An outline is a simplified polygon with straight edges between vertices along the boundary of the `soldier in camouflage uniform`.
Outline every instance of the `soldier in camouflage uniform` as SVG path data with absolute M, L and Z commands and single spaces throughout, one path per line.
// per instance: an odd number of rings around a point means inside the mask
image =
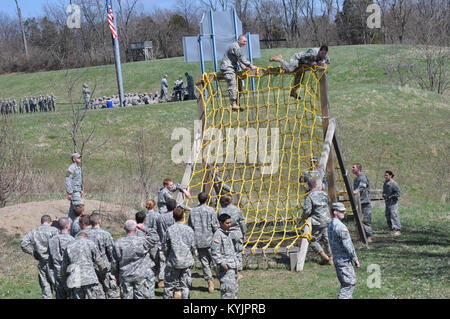
M 147 212 L 144 224 L 147 229 L 153 229 L 158 233 L 158 220 L 160 216 L 160 212 L 153 210 L 156 206 L 156 202 L 152 199 L 147 201 L 145 205 Z M 155 266 L 154 271 L 155 275 L 159 282 L 163 283 L 164 276 L 164 272 L 160 272 L 160 255 L 163 255 L 161 248 L 161 240 L 158 234 L 158 240 L 156 253 L 154 257 Z
M 155 264 L 156 266 L 157 254 L 160 247 L 160 239 L 157 230 L 157 228 L 151 227 L 147 227 L 146 221 L 147 215 L 146 211 L 144 210 L 143 210 L 136 213 L 135 217 L 137 225 L 136 235 L 139 236 L 144 237 L 148 236 L 154 238 L 155 243 L 156 242 L 155 246 L 151 249 L 150 254 L 152 260 Z M 156 275 L 155 268 L 156 268 L 154 265 L 153 270 Z
M 383 197 L 385 201 L 385 215 L 387 223 L 393 235 L 397 236 L 401 235 L 401 226 L 398 207 L 398 199 L 401 195 L 401 191 L 399 186 L 397 182 L 393 179 L 394 175 L 392 171 L 387 170 L 384 175 L 385 181 L 383 185 Z
M 80 232 L 74 240 L 68 244 L 64 254 L 61 270 L 61 275 L 66 284 L 69 289 L 70 299 L 106 299 L 98 278 L 103 278 L 105 273 L 109 270 L 106 264 L 94 242 L 88 239 L 88 235 L 84 232 Z
M 14 114 L 17 113 L 17 102 L 15 98 L 13 98 L 12 103 L 12 111 Z
M 158 252 L 159 263 L 159 267 L 158 280 L 159 280 L 158 287 L 160 288 L 164 288 L 164 279 L 166 263 L 166 258 L 164 253 L 162 249 L 162 241 L 167 231 L 167 229 L 175 223 L 173 216 L 173 211 L 177 206 L 176 200 L 169 198 L 166 203 L 166 208 L 167 206 L 168 211 L 161 213 L 157 221 L 157 230 L 161 243 L 160 249 Z
M 51 95 L 51 104 L 53 112 L 57 111 L 56 110 L 56 97 L 52 92 Z
M 23 99 L 24 111 L 27 113 L 29 113 L 29 101 L 27 97 L 25 95 L 24 101 Z
M 124 227 L 127 235 L 117 240 L 114 246 L 114 259 L 116 263 L 117 276 L 120 283 L 120 294 L 122 299 L 153 299 L 155 295 L 154 291 L 155 283 L 155 277 L 152 268 L 154 264 L 150 256 L 151 249 L 158 243 L 153 237 L 147 236 L 144 237 L 136 236 L 137 225 L 134 220 L 127 220 Z
M 73 209 L 74 217 L 75 217 L 72 223 L 71 222 L 70 234 L 72 237 L 76 237 L 76 235 L 80 232 L 81 228 L 80 223 L 80 218 L 85 215 L 84 204 L 80 203 L 81 204 L 74 205 Z
M 359 193 L 363 218 L 362 222 L 363 224 L 364 230 L 368 238 L 368 242 L 372 242 L 373 231 L 371 225 L 372 209 L 370 197 L 370 184 L 368 179 L 366 175 L 362 171 L 362 166 L 359 162 L 352 165 L 352 173 L 356 175 L 356 177 L 354 180 L 354 189 L 353 193 L 355 194 Z
M 51 270 L 49 266 L 49 247 L 48 249 L 49 240 L 54 236 L 58 234 L 58 229 L 51 226 L 52 222 L 50 215 L 43 215 L 41 218 L 41 225 L 25 235 L 22 240 L 21 245 L 21 249 L 26 253 L 32 255 L 35 259 L 39 261 L 38 266 L 38 277 L 43 299 L 51 299 L 54 282 L 53 272 Z
M 313 178 L 319 178 L 320 173 L 318 169 L 318 161 L 316 156 L 311 156 L 310 161 L 310 169 L 307 170 L 302 172 L 301 173 L 299 180 L 300 183 L 304 183 L 307 185 L 309 180 Z M 327 180 L 326 176 L 323 176 L 322 181 L 322 185 L 325 190 L 327 187 Z M 302 190 L 306 190 L 306 187 L 305 189 Z
M 164 280 L 164 293 L 163 298 L 166 299 L 178 298 L 189 299 L 190 297 L 190 288 L 192 283 L 191 272 L 191 268 L 194 264 L 193 252 L 195 249 L 195 244 L 194 231 L 188 226 L 184 224 L 184 210 L 178 206 L 173 212 L 174 224 L 168 228 L 166 233 L 162 240 L 162 248 L 167 259 Z M 177 290 L 181 290 L 181 296 L 179 291 Z
M 218 217 L 220 227 L 214 234 L 210 245 L 212 258 L 217 266 L 217 274 L 220 282 L 221 298 L 224 299 L 238 299 L 238 273 L 239 261 L 236 255 L 235 247 L 229 231 L 232 223 L 232 217 L 225 212 Z
M 173 193 L 177 191 L 178 190 L 182 192 L 187 198 L 191 197 L 190 193 L 186 190 L 186 188 L 179 184 L 174 184 L 173 180 L 169 179 L 171 178 L 167 178 L 163 180 L 163 187 L 159 189 L 158 196 L 158 203 L 157 201 L 158 208 L 160 213 L 163 213 L 167 211 L 166 203 L 168 199 L 173 199 Z M 181 204 L 179 204 L 181 207 L 185 209 L 190 211 L 191 209 Z
M 105 276 L 100 281 L 106 296 L 111 299 L 118 299 L 120 295 L 118 287 L 115 276 L 111 273 L 115 271 L 112 269 L 115 264 L 113 256 L 114 242 L 112 237 L 110 233 L 105 230 L 101 229 L 101 217 L 99 213 L 93 212 L 89 217 L 91 228 L 86 228 L 81 231 L 84 232 L 88 235 L 88 239 L 94 242 L 99 250 L 102 259 L 104 260 L 107 267 L 110 271 L 106 272 Z
M 85 83 L 84 82 L 82 92 L 84 101 L 85 109 L 89 109 L 90 107 L 91 92 L 90 91 L 87 84 Z
M 78 153 L 73 153 L 71 157 L 72 163 L 68 168 L 66 172 L 65 183 L 67 195 L 67 198 L 70 202 L 69 212 L 69 216 L 73 222 L 74 217 L 73 212 L 73 206 L 81 203 L 82 199 L 84 195 L 83 187 L 82 174 L 82 170 L 80 166 L 82 160 L 82 156 Z
M 330 64 L 330 59 L 328 55 L 328 47 L 325 45 L 323 45 L 319 48 L 311 48 L 304 52 L 295 53 L 291 58 L 289 62 L 284 61 L 281 54 L 272 57 L 268 60 L 272 62 L 281 62 L 281 68 L 286 72 L 294 72 L 298 70 L 304 64 L 311 66 L 316 65 L 325 66 L 325 64 Z M 296 99 L 300 99 L 296 91 L 299 87 L 300 82 L 303 82 L 303 78 L 304 72 L 301 68 L 296 74 L 294 81 L 293 86 L 290 91 L 290 96 Z
M 243 243 L 245 240 L 245 235 L 247 228 L 245 222 L 245 218 L 242 212 L 239 208 L 232 204 L 232 198 L 230 195 L 226 195 L 220 198 L 220 203 L 222 207 L 218 213 L 218 217 L 225 213 L 231 217 L 232 223 L 229 229 L 230 235 L 232 240 L 235 247 L 236 255 L 238 262 L 238 270 L 242 270 L 242 261 Z
M 56 299 L 69 299 L 69 290 L 64 282 L 61 277 L 61 269 L 63 258 L 63 254 L 69 243 L 75 239 L 70 234 L 71 219 L 67 217 L 61 217 L 57 222 L 59 230 L 59 234 L 52 237 L 49 241 L 49 265 L 51 269 L 53 269 L 55 288 Z
M 341 203 L 333 203 L 332 208 L 334 217 L 328 227 L 328 235 L 330 242 L 330 246 L 338 279 L 341 284 L 340 292 L 338 296 L 339 299 L 351 299 L 356 283 L 356 274 L 352 264 L 353 262 L 358 269 L 360 265 L 347 227 L 341 222 L 345 216 L 345 206 Z
M 199 205 L 193 208 L 189 215 L 188 221 L 188 225 L 192 228 L 194 232 L 198 256 L 201 263 L 204 275 L 204 279 L 208 282 L 208 290 L 210 294 L 214 292 L 213 276 L 210 267 L 212 261 L 211 252 L 211 245 L 212 235 L 219 229 L 219 225 L 215 211 L 213 208 L 207 205 L 208 195 L 206 192 L 201 192 L 198 196 Z
M 320 179 L 313 178 L 308 181 L 308 184 L 310 191 L 304 202 L 303 212 L 301 218 L 302 222 L 311 216 L 312 222 L 311 221 L 312 228 L 312 236 L 310 242 L 310 246 L 313 251 L 321 257 L 319 264 L 324 265 L 328 264 L 330 265 L 334 264 L 331 258 L 326 254 L 329 253 L 329 247 L 327 231 L 328 224 L 330 223 L 331 219 L 329 211 L 329 206 L 330 198 L 326 193 L 322 191 L 322 185 Z M 325 249 L 321 246 L 320 241 L 323 242 Z
M 231 108 L 234 112 L 244 108 L 240 108 L 237 101 L 238 99 L 238 93 L 236 72 L 238 71 L 238 67 L 241 67 L 242 69 L 249 68 L 253 70 L 256 69 L 256 66 L 252 65 L 250 61 L 245 57 L 242 51 L 242 47 L 247 44 L 247 37 L 244 35 L 240 35 L 237 41 L 232 43 L 227 49 L 222 60 L 220 68 L 223 75 L 228 84 L 229 97 L 231 104 Z

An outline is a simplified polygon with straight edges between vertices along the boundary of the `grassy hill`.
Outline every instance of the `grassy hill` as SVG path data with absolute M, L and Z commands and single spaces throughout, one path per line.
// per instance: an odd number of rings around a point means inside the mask
M 448 274 L 450 206 L 447 202 L 450 185 L 449 151 L 450 113 L 449 98 L 411 86 L 401 86 L 385 72 L 387 66 L 414 54 L 415 47 L 371 45 L 330 47 L 329 86 L 330 112 L 338 121 L 337 131 L 348 171 L 354 161 L 361 162 L 374 188 L 382 188 L 384 170 L 389 169 L 394 172 L 403 192 L 400 203 L 400 214 L 404 229 L 402 237 L 392 238 L 387 230 L 382 207 L 373 207 L 373 227 L 378 240 L 367 250 L 357 243 L 357 252 L 362 264 L 358 274 L 358 282 L 354 298 L 449 298 Z M 182 178 L 185 165 L 170 162 L 171 148 L 179 141 L 171 139 L 171 132 L 178 127 L 185 127 L 192 131 L 197 115 L 197 107 L 194 101 L 90 111 L 84 123 L 89 127 L 95 127 L 95 138 L 87 148 L 83 161 L 87 197 L 139 207 L 142 199 L 136 192 L 137 177 L 133 145 L 142 130 L 150 146 L 149 155 L 154 159 L 152 170 L 152 193 L 154 198 L 163 178 L 169 176 L 178 181 Z M 64 198 L 64 173 L 69 164 L 70 152 L 65 145 L 70 114 L 66 89 L 66 80 L 76 81 L 75 90 L 77 101 L 81 103 L 81 84 L 87 82 L 97 96 L 115 94 L 116 86 L 114 65 L 67 71 L 43 72 L 28 74 L 13 74 L 0 76 L 0 97 L 19 97 L 53 92 L 58 97 L 57 113 L 39 113 L 13 116 L 14 123 L 28 150 L 34 154 L 33 170 L 43 172 L 36 182 L 33 193 L 19 200 L 24 201 Z M 335 298 L 339 289 L 334 267 L 322 268 L 308 259 L 303 274 L 292 273 L 282 268 L 263 269 L 244 272 L 246 278 L 240 284 L 240 298 Z M 34 260 L 19 250 L 20 237 L 0 235 L 0 244 L 0 298 L 40 298 Z M 125 92 L 158 92 L 161 76 L 168 73 L 170 84 L 186 71 L 197 77 L 201 71 L 198 63 L 186 64 L 181 58 L 122 64 Z M 269 66 L 268 57 L 281 52 L 286 59 L 302 49 L 263 49 L 261 58 L 254 61 L 257 66 Z M 372 264 L 381 266 L 381 288 L 371 289 L 365 284 L 371 274 L 365 270 Z M 196 274 L 192 298 L 219 298 L 219 291 L 210 296 L 203 288 L 204 283 Z M 19 274 L 13 271 L 16 263 L 21 265 Z M 207 63 L 207 70 L 212 71 L 212 63 Z M 161 291 L 157 290 L 157 298 L 161 298 Z M 351 234 L 356 233 L 349 223 Z M 115 239 L 122 234 L 114 233 Z
M 374 188 L 382 188 L 384 170 L 389 169 L 394 172 L 404 194 L 403 201 L 445 201 L 448 197 L 450 171 L 447 159 L 449 155 L 449 97 L 407 86 L 400 86 L 385 73 L 386 67 L 413 52 L 414 47 L 373 45 L 369 46 L 346 46 L 330 48 L 331 63 L 329 67 L 329 93 L 331 113 L 338 121 L 337 133 L 341 141 L 347 168 L 355 161 L 361 162 Z M 184 170 L 184 165 L 176 165 L 170 161 L 170 148 L 178 142 L 170 140 L 173 128 L 184 127 L 193 130 L 193 121 L 198 118 L 195 101 L 115 109 L 90 111 L 85 121 L 87 127 L 96 127 L 95 140 L 87 147 L 91 154 L 85 157 L 85 180 L 88 194 L 126 192 L 118 189 L 117 177 L 130 176 L 131 143 L 142 128 L 151 142 L 155 165 L 152 181 L 155 191 L 164 177 L 169 176 L 180 179 Z M 24 137 L 24 141 L 36 156 L 34 164 L 45 172 L 44 187 L 40 187 L 39 196 L 63 193 L 62 178 L 70 152 L 63 142 L 67 137 L 67 123 L 70 116 L 66 82 L 74 82 L 74 98 L 81 104 L 81 83 L 88 83 L 95 96 L 116 94 L 115 70 L 113 65 L 90 68 L 28 74 L 15 74 L 0 76 L 0 96 L 19 97 L 53 92 L 58 98 L 57 112 L 19 115 L 15 117 L 17 129 Z M 159 90 L 160 80 L 163 74 L 169 74 L 169 84 L 186 71 L 196 77 L 200 75 L 199 63 L 184 63 L 182 57 L 168 59 L 123 64 L 124 92 L 154 92 Z M 253 62 L 259 66 L 269 66 L 268 57 L 280 51 L 286 59 L 301 49 L 262 50 L 262 57 Z M 207 70 L 212 71 L 212 63 L 207 63 Z

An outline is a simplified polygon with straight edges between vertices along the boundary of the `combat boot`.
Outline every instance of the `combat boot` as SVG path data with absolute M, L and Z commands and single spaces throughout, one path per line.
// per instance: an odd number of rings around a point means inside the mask
M 281 62 L 282 60 L 282 54 L 280 54 L 278 55 L 273 56 L 268 60 L 271 62 Z
M 290 95 L 292 97 L 297 100 L 298 98 L 298 94 L 293 90 L 291 90 Z
M 174 292 L 174 299 L 182 299 L 182 295 L 181 291 L 177 290 Z
M 323 265 L 330 264 L 330 258 L 325 254 L 326 253 L 322 251 L 320 254 L 321 256 L 321 260 L 319 262 L 320 265 Z
M 214 291 L 214 284 L 212 280 L 209 280 L 208 283 L 208 291 L 211 295 Z

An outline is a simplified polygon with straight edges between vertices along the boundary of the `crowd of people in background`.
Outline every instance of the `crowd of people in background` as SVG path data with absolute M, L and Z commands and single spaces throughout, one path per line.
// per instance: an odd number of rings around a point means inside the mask
M 0 98 L 0 111 L 2 115 L 19 113 L 20 114 L 26 113 L 43 112 L 56 112 L 56 97 L 52 92 L 50 95 L 39 95 L 39 97 L 29 97 L 19 98 L 18 101 L 14 98 Z

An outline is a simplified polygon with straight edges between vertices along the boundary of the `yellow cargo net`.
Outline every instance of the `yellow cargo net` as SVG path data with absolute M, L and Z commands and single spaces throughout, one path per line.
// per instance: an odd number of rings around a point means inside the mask
M 245 71 L 237 75 L 238 82 L 239 104 L 244 110 L 237 112 L 231 110 L 228 94 L 228 85 L 221 75 L 216 73 L 204 74 L 201 80 L 196 83 L 200 98 L 199 107 L 203 112 L 204 126 L 203 137 L 200 149 L 193 162 L 192 173 L 189 183 L 189 188 L 192 198 L 186 203 L 192 207 L 198 204 L 196 197 L 201 191 L 207 191 L 210 196 L 210 205 L 220 210 L 219 199 L 226 194 L 230 194 L 234 197 L 233 203 L 242 210 L 246 219 L 247 230 L 244 245 L 253 252 L 258 248 L 273 248 L 276 254 L 280 247 L 289 249 L 303 237 L 311 238 L 310 231 L 304 233 L 305 222 L 299 223 L 303 207 L 303 200 L 308 194 L 305 176 L 310 176 L 315 169 L 312 158 L 319 160 L 323 141 L 321 111 L 319 93 L 319 83 L 321 76 L 328 70 L 318 66 L 305 67 L 295 73 L 286 73 L 280 68 L 259 68 L 253 73 Z M 290 97 L 294 85 L 299 98 Z

